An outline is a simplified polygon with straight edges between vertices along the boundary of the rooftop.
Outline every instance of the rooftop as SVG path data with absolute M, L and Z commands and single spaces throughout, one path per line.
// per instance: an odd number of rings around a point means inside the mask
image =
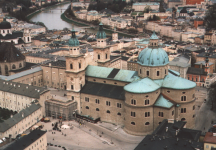
M 33 143 L 38 139 L 44 135 L 44 133 L 45 135 L 47 131 L 44 131 L 36 129 L 37 130 L 34 130 L 27 135 L 26 135 L 15 141 L 4 149 L 5 150 L 15 150 L 13 149 L 19 150 L 23 150 Z

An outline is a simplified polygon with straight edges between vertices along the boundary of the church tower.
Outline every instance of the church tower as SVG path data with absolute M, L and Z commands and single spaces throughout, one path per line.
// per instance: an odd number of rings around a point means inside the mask
M 114 27 L 114 33 L 112 33 L 112 39 L 113 41 L 117 41 L 118 39 L 118 33 L 116 31 L 116 27 Z
M 79 112 L 80 114 L 80 91 L 85 84 L 85 71 L 86 65 L 84 55 L 80 53 L 79 41 L 78 40 L 76 37 L 74 27 L 72 30 L 72 35 L 68 42 L 69 48 L 69 55 L 66 56 L 66 70 L 67 88 L 67 95 L 69 100 L 76 101 L 77 103 L 78 114 Z
M 97 45 L 93 48 L 94 50 L 94 59 L 98 64 L 98 66 L 102 66 L 107 67 L 109 65 L 110 59 L 110 46 L 107 46 L 106 39 L 106 34 L 104 30 L 103 29 L 103 25 L 101 22 L 99 25 L 99 31 L 97 33 Z
M 26 43 L 31 43 L 31 34 L 30 29 L 24 28 L 23 41 Z

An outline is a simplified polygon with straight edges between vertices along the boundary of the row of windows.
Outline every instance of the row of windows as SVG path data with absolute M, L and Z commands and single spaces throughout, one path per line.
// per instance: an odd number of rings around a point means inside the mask
M 71 62 L 70 67 L 70 69 L 73 69 L 73 64 Z M 78 63 L 79 67 L 80 70 L 81 68 L 81 63 Z
M 132 99 L 131 102 L 132 105 L 136 105 L 136 100 Z M 149 105 L 149 100 L 145 100 L 145 105 Z
M 160 75 L 160 71 L 156 71 L 158 77 Z M 146 76 L 149 76 L 149 71 L 146 71 Z M 140 74 L 142 74 L 142 69 L 140 69 Z M 166 68 L 165 70 L 165 75 L 166 73 Z
M 107 53 L 106 55 L 105 53 L 105 59 L 109 58 L 108 57 Z M 98 54 L 98 59 L 100 59 L 100 54 Z
M 121 103 L 117 103 L 117 107 L 120 108 L 122 108 L 122 104 Z M 95 103 L 100 104 L 100 100 L 99 99 L 95 99 Z M 111 105 L 111 102 L 110 101 L 106 101 L 106 105 L 109 106 Z M 89 102 L 89 98 L 87 97 L 85 97 L 85 102 Z M 72 100 L 73 100 L 73 99 L 72 98 Z
M 145 125 L 150 125 L 150 123 L 149 122 L 145 122 Z M 131 125 L 135 125 L 135 122 L 131 122 Z
M 105 112 L 110 114 L 111 112 L 108 110 Z M 117 115 L 121 116 L 121 113 L 118 112 Z M 100 111 L 99 108 L 96 108 L 96 111 Z M 86 106 L 86 109 L 89 109 L 89 106 Z

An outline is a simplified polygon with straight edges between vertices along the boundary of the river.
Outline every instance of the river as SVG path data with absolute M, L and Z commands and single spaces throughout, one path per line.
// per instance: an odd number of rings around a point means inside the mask
M 66 27 L 67 28 L 72 29 L 72 24 L 66 22 L 61 19 L 61 14 L 67 9 L 70 4 L 65 4 L 63 5 L 58 6 L 54 7 L 53 7 L 38 14 L 37 14 L 30 19 L 31 21 L 38 22 L 43 22 L 48 29 L 49 30 L 58 29 L 56 30 L 61 30 Z M 81 30 L 78 26 L 74 25 L 75 30 L 77 31 Z

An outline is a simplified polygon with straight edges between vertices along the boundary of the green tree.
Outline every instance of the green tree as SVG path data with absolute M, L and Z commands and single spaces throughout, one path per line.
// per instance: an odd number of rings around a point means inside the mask
M 144 13 L 150 13 L 148 12 L 152 9 L 151 8 L 150 6 L 146 6 L 144 9 Z
M 216 27 L 216 4 L 210 6 L 209 7 L 206 13 L 204 20 L 205 25 L 206 29 L 206 30 L 210 30 L 214 29 L 215 31 Z
M 160 2 L 159 11 L 161 12 L 165 12 L 164 5 L 164 1 L 162 0 Z
M 128 32 L 132 34 L 137 34 L 138 32 L 138 30 L 136 29 L 131 28 L 127 30 L 129 31 Z

